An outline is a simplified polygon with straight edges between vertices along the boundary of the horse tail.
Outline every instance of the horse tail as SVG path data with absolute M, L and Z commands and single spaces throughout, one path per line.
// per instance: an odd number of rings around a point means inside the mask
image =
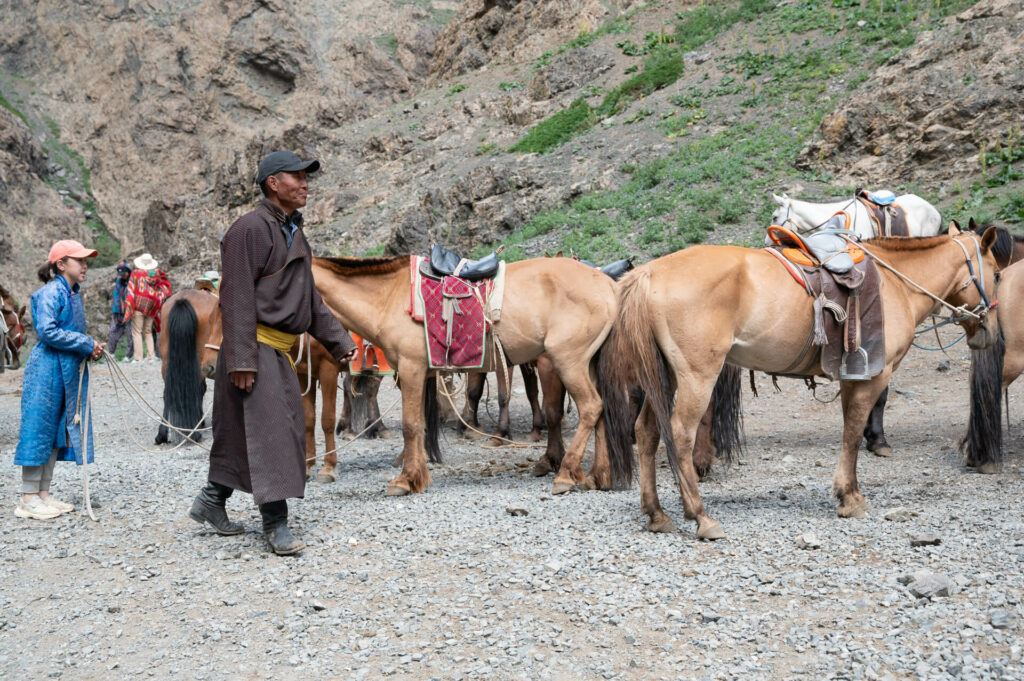
M 712 395 L 713 414 L 712 419 L 712 435 L 717 456 L 728 464 L 737 460 L 742 453 L 743 445 L 743 425 L 741 405 L 741 368 L 725 363 L 716 383 Z
M 966 451 L 966 457 L 968 462 L 979 467 L 989 463 L 998 464 L 1002 457 L 1001 403 L 1003 365 L 1006 345 L 1001 329 L 993 347 L 983 350 L 972 350 L 972 365 L 970 381 L 970 411 L 967 432 L 960 444 L 961 452 Z
M 437 376 L 431 376 L 426 380 L 424 406 L 426 421 L 426 429 L 425 446 L 429 462 L 434 463 L 442 463 L 442 455 L 439 442 L 439 436 L 441 427 L 440 418 L 439 402 L 437 394 Z
M 351 414 L 350 427 L 352 432 L 359 433 L 366 428 L 369 417 L 369 404 L 366 392 L 366 376 L 361 374 L 351 376 L 350 389 L 348 396 L 351 406 Z
M 619 317 L 600 353 L 598 379 L 598 388 L 605 405 L 604 412 L 608 437 L 609 458 L 617 485 L 631 482 L 633 474 L 632 422 L 633 412 L 629 405 L 629 396 L 636 386 L 640 387 L 654 412 L 660 433 L 667 449 L 674 473 L 678 473 L 679 465 L 670 423 L 672 405 L 673 387 L 667 362 L 655 338 L 647 305 L 650 289 L 650 272 L 645 268 L 628 273 L 623 279 L 619 299 Z
M 196 348 L 196 337 L 198 326 L 198 319 L 194 308 L 187 300 L 179 299 L 170 310 L 167 320 L 168 347 L 164 386 L 164 415 L 167 422 L 179 429 L 189 431 L 199 426 L 203 415 L 202 401 L 206 386 L 200 372 L 199 357 Z M 167 432 L 167 427 L 162 425 L 157 439 L 176 443 L 183 439 L 181 434 L 176 431 Z M 199 440 L 202 435 L 193 432 L 190 436 L 193 440 Z

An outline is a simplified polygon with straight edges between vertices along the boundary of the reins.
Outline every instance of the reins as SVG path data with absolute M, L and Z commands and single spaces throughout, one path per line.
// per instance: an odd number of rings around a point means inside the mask
M 969 311 L 966 305 L 954 306 L 926 289 L 890 265 L 868 249 L 864 243 L 857 244 L 865 253 L 881 267 L 891 272 L 908 284 L 950 311 L 951 315 L 947 320 L 951 322 L 958 322 L 971 319 L 981 322 L 986 318 L 989 311 L 997 307 L 998 301 L 990 301 L 985 291 L 984 282 L 980 281 L 975 273 L 970 255 L 965 246 L 954 236 L 953 241 L 963 250 L 970 275 L 970 278 L 963 283 L 958 291 L 965 289 L 973 282 L 981 295 L 981 302 Z M 980 245 L 976 237 L 972 233 L 971 237 L 975 243 L 979 264 L 979 270 L 983 272 Z M 845 235 L 840 236 L 854 244 L 854 239 Z

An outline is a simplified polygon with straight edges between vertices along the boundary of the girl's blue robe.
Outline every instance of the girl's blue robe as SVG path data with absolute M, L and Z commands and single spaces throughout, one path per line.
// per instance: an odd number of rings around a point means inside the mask
M 88 358 L 94 347 L 94 342 L 87 334 L 84 308 L 77 284 L 72 288 L 63 276 L 59 276 L 35 292 L 31 298 L 32 318 L 39 340 L 31 352 L 23 376 L 20 433 L 14 463 L 23 466 L 38 466 L 47 463 L 53 449 L 57 448 L 57 459 L 82 463 L 81 425 L 72 423 L 77 403 L 80 364 L 87 363 L 82 384 L 82 420 L 86 421 L 85 402 L 88 386 Z M 88 461 L 93 463 L 93 434 L 89 418 Z

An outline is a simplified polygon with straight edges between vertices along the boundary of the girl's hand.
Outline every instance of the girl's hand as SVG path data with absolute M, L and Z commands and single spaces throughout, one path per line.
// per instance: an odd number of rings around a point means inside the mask
M 94 361 L 98 361 L 103 355 L 107 343 L 102 343 L 94 342 L 94 347 L 90 357 Z

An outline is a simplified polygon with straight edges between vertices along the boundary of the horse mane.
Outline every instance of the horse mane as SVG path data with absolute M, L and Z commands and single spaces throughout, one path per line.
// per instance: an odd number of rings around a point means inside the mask
M 989 226 L 996 226 L 996 239 L 992 247 L 991 252 L 998 262 L 1009 262 L 1012 256 L 1015 243 L 1024 243 L 1024 236 L 1012 234 L 1008 228 L 996 225 L 977 225 L 972 231 L 976 234 L 981 235 L 985 233 Z
M 359 258 L 353 257 L 315 257 L 314 260 L 319 262 L 335 274 L 341 276 L 359 275 L 364 276 L 393 273 L 409 267 L 409 255 L 398 255 L 400 256 Z
M 929 249 L 949 242 L 951 238 L 947 233 L 929 237 L 876 237 L 862 241 L 863 244 L 870 247 L 876 247 L 891 251 L 916 251 Z

